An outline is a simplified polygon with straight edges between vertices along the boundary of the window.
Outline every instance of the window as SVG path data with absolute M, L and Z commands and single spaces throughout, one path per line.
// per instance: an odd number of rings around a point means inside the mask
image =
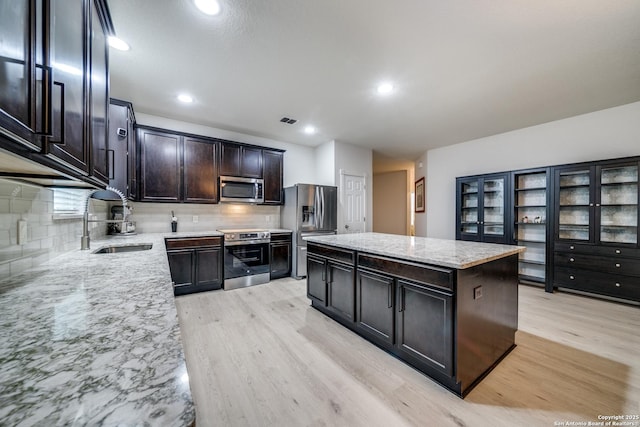
M 84 212 L 86 200 L 91 190 L 72 188 L 55 188 L 53 191 L 53 201 L 54 215 L 62 215 L 66 216 L 71 215 L 82 215 Z

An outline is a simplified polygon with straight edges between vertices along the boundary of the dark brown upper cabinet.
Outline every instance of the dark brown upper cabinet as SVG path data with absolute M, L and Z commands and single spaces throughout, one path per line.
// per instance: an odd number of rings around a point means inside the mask
M 31 8 L 32 2 L 22 1 L 2 2 L 0 17 L 0 127 L 11 140 L 0 142 L 4 146 L 12 144 L 17 147 L 38 152 L 42 149 L 41 135 L 45 132 L 44 126 L 50 125 L 44 122 L 48 111 L 43 104 L 43 98 L 51 76 L 51 68 L 45 63 L 44 24 L 43 18 L 46 14 L 45 5 L 40 1 L 35 3 L 35 8 Z
M 196 203 L 218 203 L 218 189 L 217 185 L 218 171 L 217 153 L 219 144 L 209 141 L 191 137 L 184 137 L 184 201 Z
M 137 130 L 137 141 L 139 156 L 140 201 L 167 202 L 214 203 L 218 202 L 217 182 L 218 172 L 218 157 L 219 143 L 214 140 L 175 133 L 165 130 L 139 126 Z
M 283 196 L 283 152 L 275 151 L 264 149 L 262 150 L 263 158 L 264 197 L 264 204 L 269 204 L 280 205 L 284 203 Z
M 70 176 L 99 186 L 108 183 L 107 151 L 108 67 L 107 35 L 114 33 L 105 0 L 32 0 L 20 2 L 3 2 L 0 15 L 0 146 Z
M 251 147 L 229 142 L 222 143 L 221 152 L 220 175 L 229 176 L 235 176 L 251 178 L 263 178 L 263 160 L 262 149 L 255 147 Z
M 182 151 L 181 136 L 152 129 L 138 128 L 137 141 L 139 146 L 140 160 L 140 201 L 166 202 L 179 202 L 181 198 L 181 163 Z

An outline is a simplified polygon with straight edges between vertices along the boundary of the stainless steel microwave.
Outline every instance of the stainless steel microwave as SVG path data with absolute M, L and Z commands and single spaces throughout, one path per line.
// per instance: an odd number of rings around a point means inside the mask
M 220 201 L 223 202 L 250 203 L 264 203 L 264 184 L 263 179 L 238 177 L 232 176 L 220 176 L 219 180 L 220 184 Z

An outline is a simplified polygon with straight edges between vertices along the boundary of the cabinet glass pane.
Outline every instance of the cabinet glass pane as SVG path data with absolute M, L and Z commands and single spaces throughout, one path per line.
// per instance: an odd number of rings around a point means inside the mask
M 464 233 L 478 234 L 478 228 L 477 224 L 478 220 L 478 182 L 473 182 L 469 183 L 461 183 L 462 196 L 460 217 L 461 223 L 461 232 Z
M 483 231 L 485 235 L 495 235 L 500 236 L 504 235 L 504 179 L 485 179 L 483 187 L 483 220 L 484 222 Z
M 638 228 L 638 166 L 626 166 L 621 167 L 603 168 L 601 172 L 600 207 L 600 242 L 637 244 Z
M 5 111 L 9 115 L 27 125 L 29 124 L 29 68 L 28 63 L 30 38 L 29 33 L 29 2 L 23 1 L 1 1 L 0 6 L 0 109 Z
M 590 195 L 590 173 L 588 169 L 577 171 L 560 173 L 559 203 L 559 214 L 558 239 L 581 240 L 589 241 L 589 226 L 591 222 Z

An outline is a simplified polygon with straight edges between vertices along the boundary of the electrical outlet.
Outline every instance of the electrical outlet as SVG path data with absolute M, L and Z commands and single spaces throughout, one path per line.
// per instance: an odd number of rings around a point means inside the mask
M 266 222 L 270 222 L 270 215 L 266 215 L 265 218 Z
M 18 221 L 18 229 L 17 244 L 22 245 L 26 243 L 27 243 L 27 220 L 23 219 L 19 220 Z
M 199 216 L 197 215 L 193 215 L 192 221 L 194 222 L 192 223 L 198 223 L 199 221 Z
M 479 286 L 474 288 L 474 300 L 480 299 L 482 296 L 482 286 Z

